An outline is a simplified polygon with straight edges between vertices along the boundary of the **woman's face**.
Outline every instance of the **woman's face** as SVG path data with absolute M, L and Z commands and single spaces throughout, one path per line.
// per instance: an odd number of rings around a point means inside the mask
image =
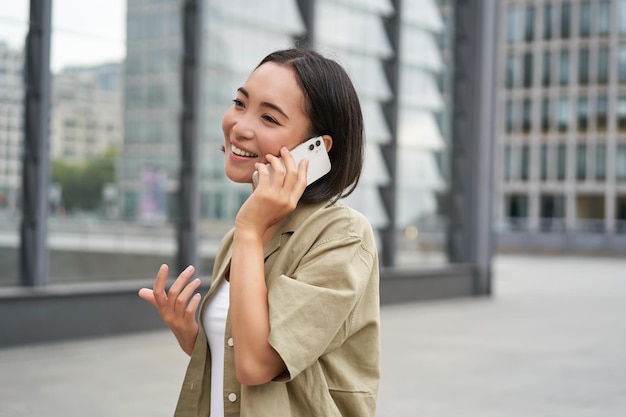
M 305 101 L 303 93 L 297 83 L 295 74 L 292 69 L 273 62 L 269 62 L 258 67 L 238 90 L 232 105 L 223 116 L 222 125 L 225 143 L 225 171 L 230 180 L 240 183 L 248 183 L 252 181 L 252 176 L 257 162 L 266 163 L 265 156 L 269 154 L 278 155 L 280 150 L 284 146 L 290 149 L 305 140 L 310 124 L 309 118 L 305 111 Z

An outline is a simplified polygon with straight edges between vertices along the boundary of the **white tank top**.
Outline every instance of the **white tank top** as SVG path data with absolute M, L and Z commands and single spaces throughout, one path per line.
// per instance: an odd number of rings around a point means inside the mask
M 216 292 L 209 301 L 203 313 L 202 320 L 211 354 L 211 404 L 210 417 L 224 417 L 224 391 L 223 387 L 224 373 L 224 350 L 225 328 L 226 321 L 229 305 L 229 281 L 222 281 L 219 286 Z

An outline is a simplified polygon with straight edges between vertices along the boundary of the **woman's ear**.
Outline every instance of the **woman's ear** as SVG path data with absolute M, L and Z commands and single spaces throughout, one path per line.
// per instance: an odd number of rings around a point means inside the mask
M 325 146 L 327 152 L 329 152 L 332 147 L 333 141 L 332 137 L 329 135 L 323 135 L 322 138 L 324 142 Z

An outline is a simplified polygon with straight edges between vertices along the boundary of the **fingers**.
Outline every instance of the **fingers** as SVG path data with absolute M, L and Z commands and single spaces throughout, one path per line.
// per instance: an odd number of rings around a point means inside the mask
M 166 264 L 162 264 L 160 267 L 155 280 L 153 288 L 153 293 L 155 301 L 157 308 L 166 305 L 167 297 L 165 291 L 165 286 L 168 273 L 168 267 Z

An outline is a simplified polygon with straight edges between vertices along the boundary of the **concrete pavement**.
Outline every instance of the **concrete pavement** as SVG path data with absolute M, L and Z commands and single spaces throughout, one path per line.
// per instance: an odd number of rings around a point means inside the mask
M 626 417 L 626 259 L 518 256 L 497 256 L 494 266 L 494 295 L 490 298 L 444 300 L 382 307 L 382 377 L 377 417 L 584 417 Z M 168 331 L 20 347 L 0 350 L 0 417 L 171 416 L 187 360 Z

